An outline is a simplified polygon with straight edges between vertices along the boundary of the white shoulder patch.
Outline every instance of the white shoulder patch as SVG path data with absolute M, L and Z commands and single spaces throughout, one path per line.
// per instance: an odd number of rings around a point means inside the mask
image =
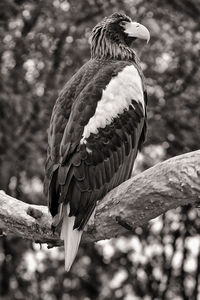
M 132 66 L 126 66 L 117 76 L 112 78 L 112 79 L 103 91 L 101 100 L 98 102 L 95 113 L 90 119 L 88 123 L 84 128 L 83 136 L 80 142 L 84 143 L 91 133 L 96 134 L 98 133 L 98 128 L 104 128 L 112 122 L 112 120 L 129 108 L 132 100 L 134 100 L 141 103 L 144 110 L 144 99 L 141 78 L 135 66 L 131 65 Z

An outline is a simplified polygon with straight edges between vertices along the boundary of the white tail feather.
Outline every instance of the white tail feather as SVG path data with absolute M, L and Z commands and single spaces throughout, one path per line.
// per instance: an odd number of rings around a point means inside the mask
M 73 229 L 74 224 L 75 220 L 75 217 L 70 217 L 68 216 L 70 208 L 69 207 L 69 203 L 67 206 L 67 209 L 64 215 L 63 220 L 61 232 L 61 234 L 60 236 L 63 241 L 64 239 L 65 257 L 65 270 L 68 271 L 69 271 L 76 256 L 81 238 L 83 231 L 80 231 L 76 229 Z

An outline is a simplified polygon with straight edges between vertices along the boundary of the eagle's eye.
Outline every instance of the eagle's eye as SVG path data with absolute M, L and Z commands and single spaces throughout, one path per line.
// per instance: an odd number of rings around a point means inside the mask
M 127 21 L 121 21 L 120 24 L 121 27 L 125 27 L 125 26 L 127 23 Z

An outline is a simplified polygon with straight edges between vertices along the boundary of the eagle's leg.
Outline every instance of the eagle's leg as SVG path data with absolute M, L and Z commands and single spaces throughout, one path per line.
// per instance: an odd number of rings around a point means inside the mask
M 95 218 L 96 208 L 95 208 L 90 217 L 88 222 L 86 226 L 86 230 L 90 232 L 93 231 L 93 230 L 95 226 Z

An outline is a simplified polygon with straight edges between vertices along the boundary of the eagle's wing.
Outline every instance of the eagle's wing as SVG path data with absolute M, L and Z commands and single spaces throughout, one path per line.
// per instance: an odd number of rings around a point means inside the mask
M 96 205 L 96 201 L 101 199 L 107 192 L 121 183 L 130 177 L 134 161 L 141 143 L 145 134 L 145 106 L 144 91 L 141 78 L 136 68 L 133 64 L 125 62 L 114 62 L 102 66 L 94 76 L 85 86 L 77 96 L 72 106 L 68 122 L 65 124 L 60 116 L 63 112 L 60 106 L 55 109 L 56 113 L 52 118 L 52 123 L 57 120 L 50 133 L 50 145 L 49 154 L 55 148 L 56 140 L 61 140 L 59 147 L 59 160 L 52 164 L 49 176 L 50 180 L 49 185 L 49 207 L 52 214 L 55 215 L 58 213 L 62 220 L 65 205 L 69 204 L 68 212 L 70 216 L 75 216 L 74 228 L 83 229 Z M 57 136 L 62 135 L 62 140 Z
M 55 213 L 58 209 L 57 200 L 52 194 L 54 191 L 54 184 L 56 181 L 56 169 L 58 168 L 61 157 L 60 156 L 60 146 L 63 136 L 64 131 L 69 119 L 73 103 L 88 83 L 93 79 L 94 75 L 98 72 L 101 62 L 94 62 L 90 60 L 76 73 L 72 77 L 65 85 L 58 98 L 54 106 L 52 113 L 50 124 L 48 131 L 48 142 L 47 157 L 45 169 L 44 192 L 48 197 L 50 209 L 53 215 L 55 215 Z M 55 201 L 51 202 L 52 196 Z M 52 192 L 48 190 L 52 190 Z

